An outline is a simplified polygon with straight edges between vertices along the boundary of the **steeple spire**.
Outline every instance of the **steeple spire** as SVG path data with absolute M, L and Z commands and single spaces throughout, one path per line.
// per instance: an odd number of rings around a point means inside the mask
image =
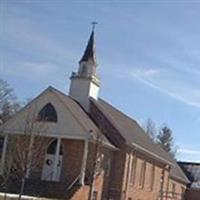
M 83 55 L 80 61 L 79 62 L 79 67 L 77 72 L 72 72 L 72 76 L 70 77 L 71 81 L 69 95 L 78 102 L 79 102 L 86 111 L 89 111 L 90 107 L 90 99 L 91 97 L 97 100 L 98 98 L 99 91 L 100 87 L 100 81 L 97 75 L 97 65 L 96 61 L 95 42 L 94 35 L 96 22 L 92 22 L 92 29 L 90 37 Z
M 82 62 L 89 62 L 89 63 L 94 65 L 95 67 L 97 66 L 96 57 L 95 43 L 95 39 L 94 35 L 95 31 L 95 24 L 96 26 L 97 22 L 92 22 L 92 31 L 89 39 L 85 50 L 83 55 L 80 61 L 79 60 L 79 65 Z

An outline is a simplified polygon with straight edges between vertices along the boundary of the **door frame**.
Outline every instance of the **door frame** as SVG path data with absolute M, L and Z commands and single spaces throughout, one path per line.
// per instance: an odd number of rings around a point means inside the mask
M 54 140 L 49 143 L 51 144 L 48 144 L 44 158 L 44 161 L 42 169 L 42 174 L 41 179 L 44 180 L 46 179 L 43 177 L 44 169 L 45 171 L 46 159 L 48 154 L 47 152 L 50 145 L 56 140 L 56 149 L 55 154 L 51 154 L 56 156 L 55 157 L 53 164 L 52 177 L 52 179 L 50 180 L 46 180 L 49 181 L 54 181 L 59 182 L 61 177 L 62 167 L 63 154 L 61 153 L 60 155 L 60 152 L 62 152 L 62 149 L 61 138 L 55 138 Z M 61 165 L 59 171 L 60 169 L 59 178 L 58 175 L 58 164 L 60 161 L 61 158 Z

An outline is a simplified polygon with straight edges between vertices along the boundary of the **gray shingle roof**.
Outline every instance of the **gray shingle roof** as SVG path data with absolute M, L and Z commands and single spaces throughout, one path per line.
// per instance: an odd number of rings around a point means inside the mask
M 92 99 L 93 102 L 101 111 L 107 118 L 115 127 L 117 129 L 128 145 L 132 145 L 137 147 L 149 154 L 160 160 L 169 164 L 170 163 L 173 167 L 171 171 L 171 176 L 176 178 L 183 182 L 188 183 L 188 179 L 187 178 L 177 164 L 175 160 L 171 158 L 171 156 L 167 153 L 158 145 L 153 142 L 136 121 L 126 115 L 102 99 L 96 100 Z
M 190 182 L 190 181 L 183 171 L 178 164 L 176 160 L 173 160 L 174 167 L 171 168 L 170 173 L 170 177 L 173 178 L 174 178 L 182 182 L 189 184 Z

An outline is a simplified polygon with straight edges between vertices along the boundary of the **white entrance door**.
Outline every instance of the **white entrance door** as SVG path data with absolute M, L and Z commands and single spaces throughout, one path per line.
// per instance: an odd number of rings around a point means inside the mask
M 55 181 L 60 181 L 60 177 L 61 173 L 62 162 L 63 156 L 61 155 L 59 155 L 59 159 L 58 160 L 56 173 L 55 177 Z
M 56 155 L 57 144 L 57 140 L 54 140 L 49 146 L 46 154 L 44 163 L 43 167 L 42 176 L 42 180 L 51 181 L 60 181 L 61 170 L 62 166 L 62 158 L 63 160 L 62 152 L 62 148 L 60 144 L 60 146 L 59 155 Z M 58 160 L 57 158 L 58 156 Z

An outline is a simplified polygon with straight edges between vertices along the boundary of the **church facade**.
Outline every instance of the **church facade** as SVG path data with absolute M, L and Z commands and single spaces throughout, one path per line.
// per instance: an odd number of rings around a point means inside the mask
M 23 193 L 34 196 L 54 197 L 73 200 L 153 200 L 184 199 L 186 188 L 189 181 L 175 161 L 155 143 L 151 140 L 135 120 L 129 117 L 107 102 L 99 97 L 100 81 L 97 74 L 97 66 L 95 50 L 95 34 L 93 29 L 82 58 L 79 62 L 79 67 L 77 72 L 73 72 L 70 78 L 71 82 L 68 95 L 63 93 L 52 87 L 49 87 L 33 100 L 14 116 L 0 127 L 1 135 L 4 139 L 1 155 L 1 173 L 5 180 L 9 180 L 4 184 L 9 192 L 18 193 L 23 186 Z

